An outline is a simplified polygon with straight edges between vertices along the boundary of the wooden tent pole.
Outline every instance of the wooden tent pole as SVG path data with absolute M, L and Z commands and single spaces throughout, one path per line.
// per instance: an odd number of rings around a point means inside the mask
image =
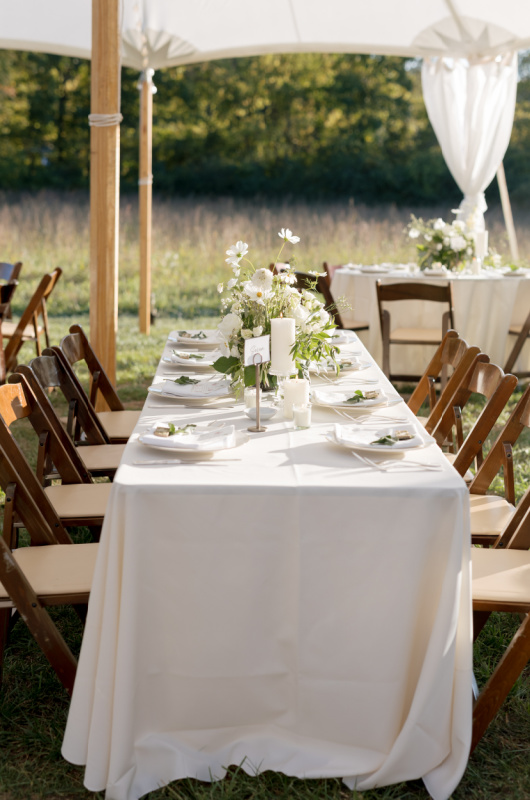
M 139 328 L 142 333 L 149 334 L 151 321 L 151 243 L 152 209 L 152 135 L 153 95 L 157 90 L 152 81 L 154 70 L 148 68 L 141 74 L 138 86 L 140 93 L 140 125 L 139 148 L 139 216 L 140 238 L 140 287 L 139 310 Z
M 116 381 L 116 345 L 118 306 L 119 183 L 120 121 L 120 33 L 119 0 L 92 0 L 91 114 L 89 119 L 91 126 L 90 203 L 90 329 L 91 341 L 102 364 L 112 382 Z
M 518 262 L 519 258 L 518 244 L 515 229 L 505 174 L 503 163 L 502 162 L 497 172 L 497 178 L 503 212 L 509 241 L 511 255 L 513 262 Z

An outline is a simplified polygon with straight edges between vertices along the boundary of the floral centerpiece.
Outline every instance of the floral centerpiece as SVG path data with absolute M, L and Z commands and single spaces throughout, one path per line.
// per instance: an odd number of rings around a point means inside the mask
M 465 262 L 471 259 L 475 253 L 475 243 L 473 237 L 468 231 L 464 222 L 457 220 L 450 225 L 440 218 L 425 222 L 411 214 L 411 221 L 407 228 L 409 238 L 415 240 L 418 253 L 418 262 L 421 270 L 443 266 L 452 271 L 462 268 Z
M 305 290 L 300 292 L 295 288 L 296 280 L 294 269 L 291 264 L 278 273 L 268 268 L 256 268 L 248 256 L 248 243 L 239 241 L 226 251 L 228 257 L 225 261 L 232 267 L 233 275 L 226 284 L 222 283 L 218 285 L 224 315 L 218 327 L 222 340 L 221 348 L 222 356 L 213 364 L 216 370 L 230 376 L 234 389 L 241 391 L 244 386 L 254 385 L 255 377 L 254 367 L 243 367 L 244 343 L 246 339 L 271 333 L 271 319 L 282 316 L 294 318 L 296 327 L 295 345 L 292 352 L 298 374 L 305 374 L 312 362 L 332 362 L 339 369 L 336 362 L 337 348 L 332 342 L 332 336 L 335 326 L 323 303 L 310 291 Z M 291 230 L 282 228 L 279 233 L 282 243 L 273 267 L 280 263 L 280 257 L 286 244 L 296 244 L 301 240 L 292 234 Z M 268 374 L 268 363 L 261 366 L 261 383 L 264 388 L 275 387 L 276 377 Z M 311 272 L 315 279 L 315 288 L 319 273 Z

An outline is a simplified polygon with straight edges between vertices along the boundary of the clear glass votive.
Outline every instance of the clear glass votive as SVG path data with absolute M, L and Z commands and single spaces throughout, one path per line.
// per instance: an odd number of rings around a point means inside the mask
M 245 408 L 247 409 L 256 407 L 256 387 L 248 387 L 244 389 L 244 400 Z M 262 398 L 260 393 L 260 403 Z
M 301 430 L 308 429 L 311 425 L 311 404 L 307 403 L 301 404 L 293 404 L 293 414 L 294 426 L 296 430 Z

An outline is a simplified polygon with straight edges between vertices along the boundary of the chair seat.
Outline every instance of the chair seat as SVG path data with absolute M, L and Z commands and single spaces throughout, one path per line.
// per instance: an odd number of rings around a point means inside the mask
M 418 423 L 424 427 L 426 426 L 428 419 L 428 417 L 422 416 L 416 416 L 416 420 Z
M 78 452 L 82 460 L 89 472 L 101 470 L 113 470 L 118 469 L 126 444 L 115 444 L 107 445 L 103 444 L 101 445 L 92 445 L 82 446 L 78 448 Z
M 470 484 L 474 478 L 473 473 L 469 470 L 467 470 L 464 476 L 464 481 L 465 479 L 466 484 Z M 451 464 L 453 464 L 458 454 L 448 453 L 444 453 L 444 455 Z
M 486 536 L 497 537 L 504 529 L 512 517 L 515 510 L 514 506 L 501 497 L 494 495 L 482 495 L 470 494 L 471 526 L 471 534 L 478 536 Z
M 521 333 L 523 326 L 522 324 L 511 324 L 509 328 L 509 334 L 515 335 L 519 335 Z
M 10 338 L 14 333 L 19 323 L 11 321 L 2 321 L 2 334 L 4 338 Z M 35 341 L 35 331 L 33 325 L 28 325 L 23 329 L 22 340 L 25 341 Z M 43 326 L 38 326 L 38 331 L 40 335 L 44 330 Z
M 98 412 L 97 415 L 110 440 L 120 439 L 125 441 L 129 439 L 138 421 L 141 412 L 132 410 L 124 410 L 120 411 L 112 411 Z
M 472 588 L 473 602 L 486 602 L 516 604 L 530 608 L 530 552 L 526 550 L 481 548 L 472 547 Z
M 354 321 L 348 324 L 347 330 L 354 330 L 352 331 L 361 330 L 368 330 L 370 326 L 368 321 Z
M 440 344 L 443 337 L 443 333 L 441 329 L 423 328 L 397 328 L 390 333 L 390 343 L 395 344 Z
M 49 545 L 37 547 L 23 547 L 14 551 L 13 555 L 19 566 L 35 592 L 40 597 L 77 594 L 90 594 L 94 569 L 98 548 L 98 543 L 88 543 L 73 545 Z M 7 593 L 0 582 L 0 601 L 8 599 Z
M 105 514 L 112 484 L 108 483 L 100 483 L 98 484 L 65 484 L 46 487 L 45 491 L 58 515 L 62 520 L 73 519 L 103 518 Z

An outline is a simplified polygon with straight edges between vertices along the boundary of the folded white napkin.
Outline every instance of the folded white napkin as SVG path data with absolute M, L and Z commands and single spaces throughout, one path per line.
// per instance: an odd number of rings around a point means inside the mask
M 177 397 L 197 397 L 195 398 L 225 396 L 230 394 L 230 386 L 225 380 L 213 381 L 209 381 L 203 380 L 196 384 L 178 384 L 171 380 L 165 380 L 164 382 L 156 385 L 160 387 L 163 392 L 174 395 Z
M 313 400 L 318 404 L 322 405 L 333 406 L 339 405 L 354 410 L 360 408 L 365 408 L 371 406 L 386 405 L 388 402 L 388 398 L 384 392 L 379 389 L 379 394 L 377 398 L 365 400 L 361 400 L 357 403 L 347 403 L 348 399 L 353 396 L 355 392 L 355 387 L 344 391 L 330 391 L 326 388 L 319 389 L 315 387 L 312 391 Z M 374 386 L 369 388 L 364 387 L 366 391 L 375 390 L 379 387 Z
M 156 436 L 153 432 L 156 428 L 158 424 L 154 424 L 149 431 L 139 437 L 139 441 L 144 444 L 164 447 L 175 450 L 182 450 L 198 452 L 208 452 L 230 448 L 235 446 L 236 433 L 234 425 L 227 425 L 220 429 L 205 432 L 204 430 L 192 431 L 185 433 L 177 433 L 167 437 Z
M 200 358 L 191 357 L 186 357 L 188 354 L 179 355 L 177 352 L 173 351 L 171 355 L 171 361 L 178 364 L 190 367 L 203 366 L 211 366 L 220 356 L 220 351 L 207 351 L 200 353 L 192 353 L 191 356 L 203 356 Z
M 356 334 L 352 331 L 344 330 L 336 330 L 332 337 L 332 343 L 338 345 L 343 344 L 347 344 L 352 343 L 358 341 Z
M 359 446 L 365 447 L 373 446 L 378 449 L 392 451 L 419 447 L 425 442 L 413 425 L 405 424 L 384 428 L 374 431 L 358 430 L 339 424 L 335 424 L 333 430 L 334 437 L 339 444 L 352 447 Z M 391 436 L 397 430 L 406 430 L 413 434 L 413 438 L 406 440 L 400 441 L 393 445 L 373 445 L 373 442 L 385 436 Z M 432 437 L 428 436 L 426 441 L 430 441 Z

